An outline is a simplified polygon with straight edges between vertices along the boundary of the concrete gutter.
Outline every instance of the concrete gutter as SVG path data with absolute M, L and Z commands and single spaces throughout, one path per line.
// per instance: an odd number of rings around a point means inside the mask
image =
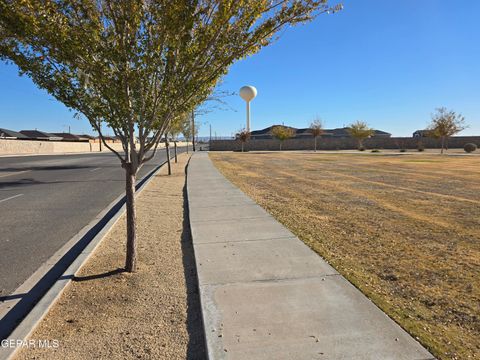
M 199 284 L 199 289 L 208 356 L 210 360 L 229 359 L 244 360 L 269 359 L 366 359 L 425 360 L 435 359 L 432 355 L 317 254 L 219 173 L 210 160 L 207 153 L 195 153 L 188 164 L 187 185 L 189 216 Z
M 125 212 L 125 195 L 120 195 L 77 234 L 72 238 L 47 261 L 28 279 L 10 295 L 6 296 L 7 300 L 0 304 L 0 340 L 19 342 L 27 339 L 62 294 L 64 290 L 79 269 L 84 265 L 108 232 Z M 167 161 L 159 165 L 137 182 L 136 187 L 136 194 L 140 193 L 148 184 L 153 177 Z M 13 358 L 20 347 L 12 347 L 0 346 L 0 360 L 8 360 Z

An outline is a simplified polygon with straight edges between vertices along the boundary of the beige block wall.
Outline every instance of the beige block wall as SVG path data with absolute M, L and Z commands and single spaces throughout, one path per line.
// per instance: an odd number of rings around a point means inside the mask
M 94 152 L 99 152 L 99 143 L 77 142 L 47 141 L 12 140 L 8 139 L 0 139 L 0 155 L 11 155 L 34 154 L 54 154 L 71 153 Z M 117 151 L 123 151 L 121 143 L 111 143 L 108 145 Z M 102 144 L 102 152 L 108 152 L 111 151 Z M 179 142 L 178 141 L 177 146 L 185 146 L 187 143 Z M 164 145 L 160 143 L 160 147 L 164 147 Z

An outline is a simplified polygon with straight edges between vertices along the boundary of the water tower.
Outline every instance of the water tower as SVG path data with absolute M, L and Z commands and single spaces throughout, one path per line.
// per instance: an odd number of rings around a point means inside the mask
M 250 131 L 250 101 L 254 99 L 255 98 L 257 94 L 257 90 L 255 87 L 251 86 L 244 86 L 240 89 L 240 93 L 239 93 L 242 98 L 242 99 L 246 101 L 246 129 L 249 133 Z

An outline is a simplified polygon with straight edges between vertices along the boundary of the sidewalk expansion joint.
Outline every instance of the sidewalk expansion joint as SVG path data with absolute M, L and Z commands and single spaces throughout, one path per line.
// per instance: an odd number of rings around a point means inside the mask
M 227 221 L 246 220 L 250 220 L 261 219 L 271 217 L 270 215 L 266 214 L 265 215 L 252 217 L 238 218 L 228 218 L 217 220 L 219 219 L 203 220 L 191 220 L 191 223 L 199 224 L 206 223 L 216 222 Z
M 282 236 L 270 238 L 254 239 L 244 239 L 225 241 L 215 241 L 209 242 L 195 243 L 192 245 L 196 246 L 200 245 L 219 244 L 225 244 L 236 243 L 249 242 L 262 241 L 277 240 L 296 239 L 297 237 L 293 235 L 291 236 Z
M 207 205 L 195 206 L 196 209 L 206 209 L 211 208 L 226 207 L 230 207 L 249 206 L 259 206 L 259 205 L 255 203 L 248 202 L 246 203 L 239 204 L 235 204 L 229 205 L 231 204 L 225 205 Z M 191 201 L 190 199 L 189 201 Z
M 214 286 L 231 285 L 247 284 L 264 283 L 275 283 L 292 282 L 300 280 L 307 280 L 320 279 L 325 280 L 326 277 L 341 276 L 337 273 L 329 273 L 331 274 L 326 274 L 310 276 L 292 277 L 277 278 L 261 279 L 248 280 L 244 281 L 222 282 L 206 284 L 200 284 L 200 287 Z M 425 359 L 428 360 L 430 359 Z

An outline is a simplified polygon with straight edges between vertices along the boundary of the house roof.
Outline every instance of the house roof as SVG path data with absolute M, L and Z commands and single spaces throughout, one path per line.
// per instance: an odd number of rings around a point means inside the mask
M 390 135 L 392 134 L 384 131 L 378 130 L 374 130 L 375 134 L 378 135 Z
M 300 135 L 305 134 L 311 135 L 311 129 L 309 128 L 300 128 L 302 129 L 298 129 L 297 128 L 296 133 Z
M 21 130 L 20 133 L 26 136 L 31 139 L 42 139 L 53 140 L 60 139 L 62 138 L 53 134 L 44 132 L 37 130 Z
M 270 135 L 271 133 L 272 128 L 276 126 L 284 126 L 284 127 L 293 129 L 296 132 L 299 130 L 293 127 L 277 124 L 276 124 L 260 130 L 251 131 L 251 135 L 255 136 L 256 135 Z
M 338 137 L 349 137 L 350 135 L 349 130 L 348 132 L 349 127 L 342 127 L 344 128 L 326 129 L 323 130 L 323 135 L 327 135 Z M 275 126 L 279 125 L 274 125 L 260 130 L 256 130 L 251 132 L 251 136 L 255 136 L 270 135 L 271 133 L 271 129 Z M 311 128 L 301 128 L 299 129 L 287 126 L 285 126 L 295 130 L 296 135 L 311 135 Z M 375 135 L 392 135 L 389 133 L 384 131 L 378 130 L 374 130 Z
M 0 128 L 0 138 L 12 138 L 27 139 L 28 137 L 23 134 L 7 129 Z
M 61 137 L 65 140 L 77 140 L 75 141 L 81 140 L 81 137 L 78 135 L 73 134 L 69 133 L 52 133 L 52 135 L 55 135 Z

